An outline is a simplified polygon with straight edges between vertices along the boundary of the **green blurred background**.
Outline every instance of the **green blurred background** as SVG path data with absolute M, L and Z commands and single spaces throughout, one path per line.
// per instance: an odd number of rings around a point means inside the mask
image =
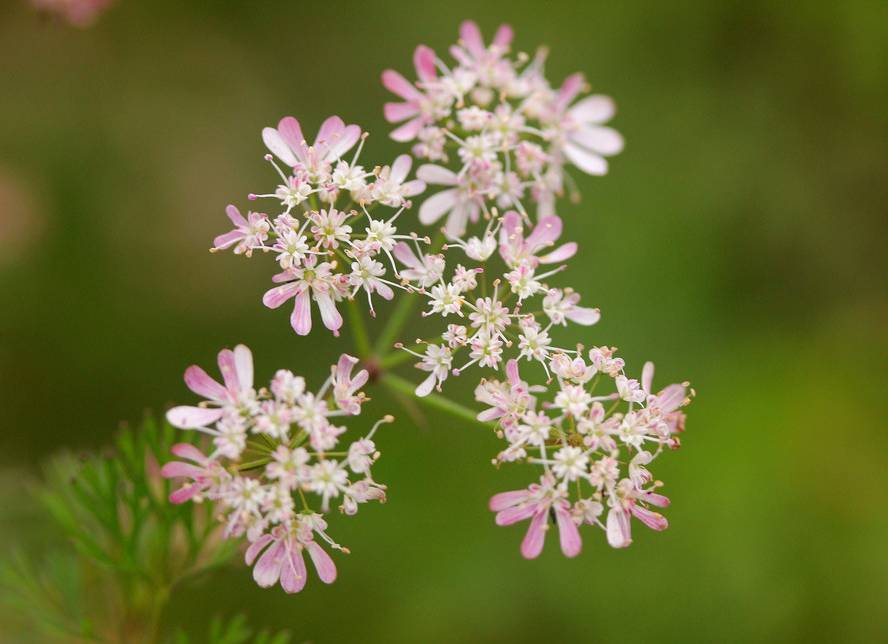
M 639 528 L 633 548 L 617 552 L 589 530 L 581 558 L 567 561 L 551 546 L 533 563 L 518 556 L 522 528 L 496 528 L 485 504 L 491 494 L 527 482 L 522 465 L 496 472 L 488 462 L 499 446 L 493 437 L 461 421 L 438 419 L 419 427 L 405 416 L 380 436 L 379 478 L 390 485 L 390 502 L 333 523 L 332 531 L 354 554 L 338 558 L 340 581 L 328 588 L 313 579 L 301 596 L 259 590 L 241 565 L 181 590 L 165 621 L 196 624 L 217 613 L 247 612 L 253 624 L 290 628 L 300 642 L 539 642 L 888 641 L 888 534 L 885 401 L 888 306 L 885 289 L 888 181 L 888 3 L 876 1 L 786 3 L 757 1 L 476 3 L 459 0 L 436 6 L 404 3 L 201 2 L 121 0 L 90 30 L 40 20 L 23 2 L 7 0 L 0 6 L 0 460 L 6 480 L 37 471 L 37 464 L 61 448 L 87 449 L 106 444 L 121 423 L 191 398 L 180 379 L 187 363 L 212 364 L 217 349 L 244 341 L 254 349 L 259 377 L 285 366 L 314 375 L 348 345 L 319 332 L 304 340 L 291 333 L 286 314 L 260 305 L 271 271 L 269 263 L 207 253 L 213 235 L 228 229 L 223 208 L 273 184 L 259 136 L 261 128 L 293 113 L 312 131 L 332 112 L 371 131 L 364 160 L 387 163 L 398 153 L 380 113 L 387 94 L 377 79 L 386 66 L 412 73 L 411 50 L 421 41 L 443 53 L 464 17 L 476 18 L 487 35 L 503 20 L 514 25 L 518 50 L 550 45 L 549 76 L 558 81 L 573 70 L 585 71 L 594 89 L 615 96 L 627 147 L 605 179 L 581 178 L 583 201 L 560 212 L 583 252 L 565 279 L 603 310 L 603 321 L 587 333 L 574 328 L 567 340 L 618 346 L 636 372 L 647 358 L 658 363 L 658 384 L 689 378 L 697 389 L 681 451 L 661 458 L 655 471 L 673 500 L 668 532 L 657 534 Z M 386 414 L 395 404 L 378 389 L 368 412 Z

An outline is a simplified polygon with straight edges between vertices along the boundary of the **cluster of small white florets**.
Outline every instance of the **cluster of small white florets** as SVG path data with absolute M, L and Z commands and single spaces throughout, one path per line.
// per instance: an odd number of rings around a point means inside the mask
M 496 421 L 496 433 L 508 443 L 493 463 L 521 461 L 542 466 L 540 479 L 525 489 L 497 494 L 490 499 L 490 509 L 496 513 L 496 523 L 505 526 L 530 518 L 531 523 L 521 547 L 522 556 L 533 559 L 541 553 L 551 518 L 558 527 L 561 549 L 568 558 L 578 555 L 582 547 L 579 527 L 586 523 L 604 529 L 610 546 L 621 548 L 631 544 L 631 516 L 654 530 L 666 529 L 668 520 L 649 506 L 666 507 L 670 500 L 657 492 L 663 483 L 655 480 L 647 467 L 666 448 L 677 448 L 686 417 L 681 409 L 691 401 L 687 383 L 670 385 L 656 394 L 652 393 L 653 363 L 645 363 L 641 381 L 626 377 L 623 360 L 614 355 L 615 348 L 595 347 L 588 352 L 588 362 L 581 356 L 556 355 L 551 364 L 557 380 L 554 397 L 538 405 L 536 396 L 547 388 L 530 386 L 519 376 L 517 360 L 508 362 L 505 381 L 483 381 L 475 391 L 476 400 L 489 407 L 477 417 L 483 421 Z
M 455 266 L 449 281 L 444 281 L 444 256 L 437 256 L 438 270 L 424 274 L 425 280 L 413 286 L 428 298 L 427 316 L 439 316 L 455 321 L 448 324 L 439 341 L 426 342 L 423 353 L 396 344 L 422 360 L 416 366 L 430 375 L 415 389 L 418 396 L 427 396 L 435 387 L 439 390 L 449 375 L 459 375 L 472 366 L 496 371 L 502 368 L 510 351 L 522 359 L 539 363 L 550 379 L 556 356 L 576 355 L 578 350 L 558 346 L 550 335 L 556 327 L 565 326 L 570 322 L 586 325 L 594 325 L 600 318 L 599 309 L 579 306 L 580 295 L 570 288 L 552 288 L 546 280 L 566 268 L 564 262 L 576 253 L 577 245 L 571 241 L 553 249 L 561 234 L 562 222 L 556 215 L 543 216 L 526 236 L 525 223 L 518 211 L 510 211 L 499 217 L 495 210 L 482 236 L 463 240 L 452 237 L 445 249 L 464 253 L 468 267 L 460 263 Z M 455 363 L 455 358 L 466 351 L 469 357 Z
M 425 190 L 424 181 L 407 179 L 413 162 L 408 154 L 399 156 L 392 165 L 366 170 L 357 162 L 366 136 L 357 125 L 346 125 L 338 116 L 330 116 L 322 125 L 313 146 L 305 142 L 299 122 L 293 117 L 284 117 L 275 128 L 268 127 L 263 130 L 263 139 L 270 152 L 266 157 L 278 173 L 281 182 L 273 193 L 249 195 L 250 200 L 269 199 L 277 202 L 281 211 L 273 216 L 260 212 L 248 212 L 245 218 L 233 204 L 225 209 L 235 228 L 215 239 L 213 250 L 232 248 L 235 253 L 250 257 L 256 250 L 273 254 L 281 271 L 272 280 L 279 285 L 266 292 L 262 302 L 270 308 L 278 308 L 291 298 L 295 300 L 290 324 L 299 335 L 307 335 L 312 329 L 311 300 L 316 302 L 324 325 L 336 335 L 344 322 L 336 304 L 344 298 L 353 299 L 361 290 L 366 294 L 371 314 L 375 315 L 372 296 L 376 294 L 388 301 L 394 297 L 394 289 L 405 287 L 388 277 L 390 267 L 392 276 L 399 277 L 392 251 L 398 240 L 416 239 L 415 235 L 399 235 L 395 223 L 403 211 L 411 205 L 410 198 Z M 358 148 L 350 162 L 342 158 L 357 144 Z
M 393 139 L 404 142 L 415 141 L 412 152 L 418 158 L 440 163 L 421 166 L 416 173 L 420 180 L 446 188 L 426 199 L 419 209 L 419 221 L 430 226 L 446 215 L 446 229 L 451 235 L 462 236 L 469 222 L 476 222 L 494 207 L 516 210 L 527 218 L 527 201 L 535 202 L 537 217 L 555 214 L 554 201 L 564 193 L 564 185 L 573 186 L 565 166 L 570 163 L 589 175 L 605 175 L 609 167 L 605 157 L 620 153 L 624 141 L 618 132 L 604 125 L 616 113 L 613 101 L 605 95 L 592 95 L 573 102 L 588 87 L 581 73 L 572 74 L 556 90 L 544 75 L 545 49 L 541 48 L 532 58 L 524 54 L 509 57 L 513 31 L 507 24 L 499 27 L 490 45 L 485 45 L 478 27 L 472 20 L 461 24 L 458 43 L 449 48 L 455 64 L 449 66 L 430 48 L 421 44 L 414 52 L 414 64 L 418 80 L 413 84 L 396 71 L 386 70 L 381 78 L 385 87 L 403 100 L 385 104 L 386 120 L 402 124 L 390 134 Z
M 186 483 L 169 497 L 173 504 L 207 499 L 218 504 L 226 538 L 246 537 L 251 544 L 245 555 L 248 566 L 255 562 L 254 579 L 263 588 L 279 583 L 287 593 L 300 592 L 308 576 L 302 553 L 307 550 L 321 580 L 330 584 L 336 577 L 335 563 L 317 542 L 316 537 L 334 549 L 349 552 L 328 536 L 325 515 L 336 501 L 341 512 L 353 516 L 363 502 L 385 501 L 385 487 L 372 479 L 371 468 L 380 455 L 372 438 L 378 426 L 393 420 L 389 415 L 378 422 L 365 437 L 343 444 L 344 427 L 335 422 L 359 414 L 366 398 L 361 389 L 369 378 L 365 369 L 353 374 L 357 359 L 343 354 L 318 392 L 308 392 L 304 379 L 287 370 L 278 370 L 268 388 L 254 389 L 252 355 L 243 344 L 233 350 L 221 350 L 217 359 L 224 383 L 219 383 L 195 364 L 185 371 L 185 382 L 191 390 L 207 399 L 198 406 L 182 406 L 171 409 L 166 416 L 175 427 L 199 431 L 212 437 L 212 450 L 207 456 L 192 444 L 177 444 L 172 454 L 187 460 L 167 463 L 161 471 L 166 478 L 186 479 Z M 317 511 L 310 506 L 312 496 L 318 499 Z

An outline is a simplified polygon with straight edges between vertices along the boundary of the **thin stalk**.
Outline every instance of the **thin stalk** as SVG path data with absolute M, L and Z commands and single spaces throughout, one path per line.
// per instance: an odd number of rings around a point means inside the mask
M 416 294 L 405 294 L 399 300 L 385 326 L 381 331 L 378 337 L 374 350 L 375 355 L 384 355 L 389 353 L 394 343 L 398 338 L 404 326 L 415 307 L 418 299 Z
M 365 359 L 371 356 L 371 347 L 365 323 L 360 309 L 357 303 L 354 299 L 348 299 L 349 320 L 356 349 L 359 357 Z
M 412 397 L 418 402 L 434 410 L 444 412 L 473 424 L 479 424 L 476 412 L 437 393 L 432 393 L 424 397 L 415 397 L 415 385 L 403 378 L 392 373 L 387 373 L 383 377 L 381 382 L 387 387 L 396 392 Z

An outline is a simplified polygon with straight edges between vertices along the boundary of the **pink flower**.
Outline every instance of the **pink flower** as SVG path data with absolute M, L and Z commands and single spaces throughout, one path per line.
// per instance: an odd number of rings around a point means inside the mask
M 405 181 L 412 166 L 412 158 L 405 153 L 397 157 L 391 166 L 384 166 L 379 173 L 377 179 L 369 188 L 374 199 L 382 204 L 394 207 L 404 206 L 408 199 L 424 191 L 426 186 L 424 181 L 417 179 L 410 181 Z
M 684 431 L 686 415 L 679 409 L 687 403 L 687 389 L 688 383 L 676 384 L 671 384 L 655 395 L 651 395 L 651 390 L 654 371 L 654 363 L 646 362 L 643 368 L 641 382 L 642 388 L 648 396 L 648 407 L 657 410 L 663 414 L 663 418 L 672 435 Z
M 347 413 L 353 415 L 358 415 L 361 411 L 361 405 L 365 399 L 365 395 L 359 391 L 367 382 L 369 378 L 368 372 L 362 368 L 353 378 L 352 373 L 354 366 L 358 364 L 359 359 L 346 354 L 342 354 L 336 366 L 332 371 L 332 382 L 334 398 L 338 407 Z
M 596 308 L 582 307 L 578 305 L 580 298 L 579 294 L 569 289 L 551 289 L 543 299 L 543 310 L 553 324 L 566 325 L 568 320 L 581 325 L 595 325 L 600 319 L 600 310 Z
M 560 546 L 564 555 L 573 558 L 581 552 L 582 543 L 578 528 L 571 515 L 569 503 L 566 499 L 566 492 L 556 486 L 550 475 L 544 475 L 538 484 L 531 484 L 527 489 L 500 493 L 493 496 L 490 500 L 489 506 L 491 511 L 496 512 L 496 525 L 505 526 L 530 518 L 531 522 L 521 546 L 521 555 L 527 559 L 534 559 L 541 553 L 549 526 L 550 513 L 553 515 L 559 530 Z
M 436 117 L 433 99 L 422 92 L 396 71 L 389 69 L 382 72 L 382 83 L 384 87 L 404 100 L 400 102 L 389 102 L 384 105 L 384 116 L 387 121 L 393 123 L 408 121 L 390 133 L 390 137 L 396 141 L 405 142 L 413 140 L 424 126 L 433 122 Z M 421 83 L 433 84 L 437 77 L 434 51 L 423 45 L 416 47 L 413 60 L 417 75 Z
M 253 364 L 251 351 L 245 345 L 237 345 L 234 350 L 224 349 L 218 353 L 218 365 L 223 377 L 225 385 L 220 384 L 197 365 L 191 365 L 185 370 L 184 378 L 186 385 L 195 393 L 205 397 L 207 406 L 177 406 L 167 412 L 167 419 L 172 425 L 184 429 L 201 428 L 220 420 L 227 409 L 250 405 L 256 396 L 253 387 Z
M 493 177 L 487 168 L 481 165 L 471 165 L 466 172 L 458 174 L 442 166 L 433 164 L 424 164 L 417 171 L 417 177 L 427 184 L 450 186 L 449 187 L 425 199 L 419 209 L 419 221 L 425 225 L 432 225 L 446 215 L 446 231 L 450 236 L 459 237 L 465 233 L 468 221 L 476 222 L 479 218 L 485 193 L 491 189 Z
M 298 593 L 304 588 L 307 581 L 307 571 L 303 556 L 303 550 L 307 550 L 321 581 L 327 584 L 333 583 L 337 575 L 335 564 L 328 554 L 313 540 L 310 530 L 302 528 L 290 531 L 279 525 L 269 534 L 262 535 L 251 544 L 245 553 L 245 561 L 248 566 L 255 564 L 253 571 L 254 580 L 260 587 L 267 588 L 279 583 L 286 593 Z
M 503 217 L 500 235 L 500 254 L 510 267 L 529 260 L 534 263 L 549 264 L 564 261 L 574 256 L 577 251 L 577 244 L 573 242 L 568 242 L 548 254 L 537 257 L 538 253 L 554 244 L 561 235 L 562 227 L 561 219 L 556 216 L 545 216 L 540 219 L 531 233 L 525 238 L 521 215 L 515 211 L 508 211 Z
M 405 242 L 399 242 L 393 248 L 393 256 L 408 267 L 400 271 L 400 277 L 410 281 L 415 281 L 423 288 L 431 287 L 441 279 L 445 266 L 445 261 L 442 255 L 421 254 L 418 256 Z
M 309 255 L 304 261 L 302 267 L 294 267 L 276 275 L 272 278 L 274 282 L 285 284 L 268 290 L 263 297 L 263 303 L 274 310 L 291 298 L 295 298 L 294 309 L 290 319 L 292 327 L 298 335 L 307 335 L 312 329 L 311 302 L 312 297 L 317 303 L 324 326 L 338 336 L 343 320 L 336 307 L 335 301 L 341 299 L 347 292 L 347 276 L 333 273 L 333 265 L 328 262 L 317 263 L 317 256 Z
M 346 125 L 339 116 L 330 116 L 323 122 L 313 145 L 308 147 L 298 120 L 291 116 L 282 118 L 277 128 L 265 127 L 262 133 L 263 140 L 268 149 L 284 163 L 291 168 L 299 166 L 311 174 L 317 174 L 327 169 L 329 165 L 351 149 L 359 141 L 361 134 L 360 126 L 354 125 Z
M 476 74 L 481 81 L 494 87 L 504 87 L 515 78 L 514 69 L 509 61 L 501 59 L 508 51 L 514 35 L 511 26 L 507 24 L 500 25 L 489 47 L 485 46 L 481 32 L 478 26 L 474 21 L 466 20 L 459 27 L 459 44 L 450 47 L 450 53 L 461 64 Z
M 218 236 L 214 239 L 214 250 L 225 249 L 237 243 L 234 250 L 235 254 L 245 254 L 249 257 L 254 247 L 262 247 L 263 243 L 267 238 L 271 225 L 265 213 L 248 212 L 246 220 L 234 205 L 227 205 L 226 214 L 235 226 L 234 230 Z
M 583 89 L 585 81 L 581 73 L 577 73 L 570 76 L 564 81 L 556 99 L 556 112 L 561 115 L 558 127 L 562 138 L 562 149 L 565 156 L 583 172 L 593 175 L 605 175 L 608 170 L 608 164 L 604 157 L 615 155 L 622 151 L 624 144 L 623 138 L 616 130 L 602 125 L 613 117 L 616 109 L 611 98 L 601 95 L 594 95 L 586 97 L 568 109 L 568 105 Z
M 213 500 L 218 498 L 222 487 L 226 480 L 230 478 L 228 474 L 217 461 L 208 458 L 201 451 L 191 444 L 182 443 L 174 445 L 170 450 L 174 455 L 193 462 L 170 461 L 161 468 L 161 475 L 165 478 L 188 478 L 192 481 L 170 494 L 169 499 L 171 503 L 178 504 L 184 503 L 198 495 L 204 495 Z
M 662 495 L 647 491 L 638 490 L 630 479 L 622 479 L 611 496 L 612 506 L 608 514 L 606 528 L 608 543 L 615 548 L 623 548 L 632 544 L 630 516 L 634 516 L 649 528 L 658 531 L 668 529 L 668 521 L 664 516 L 647 508 L 645 504 L 650 504 L 659 507 L 668 507 L 670 502 L 668 498 Z
M 489 422 L 497 419 L 505 426 L 513 424 L 524 411 L 533 408 L 535 401 L 526 382 L 521 381 L 517 359 L 510 359 L 506 365 L 507 381 L 502 383 L 491 381 L 482 382 L 475 390 L 475 398 L 481 402 L 491 406 L 478 414 L 477 419 L 482 422 Z

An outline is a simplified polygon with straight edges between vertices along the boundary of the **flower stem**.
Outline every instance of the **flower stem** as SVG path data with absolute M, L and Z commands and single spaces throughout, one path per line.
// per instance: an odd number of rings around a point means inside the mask
M 357 353 L 360 358 L 365 359 L 371 356 L 371 347 L 365 323 L 361 312 L 357 302 L 353 299 L 348 299 L 349 320 Z
M 432 393 L 424 397 L 414 396 L 415 385 L 399 376 L 389 372 L 383 376 L 382 383 L 391 390 L 411 397 L 433 410 L 445 412 L 473 424 L 479 424 L 476 412 L 437 393 Z
M 385 355 L 389 353 L 394 343 L 398 338 L 407 320 L 415 307 L 417 297 L 410 293 L 409 296 L 401 297 L 395 307 L 385 326 L 379 334 L 374 350 L 375 355 Z

